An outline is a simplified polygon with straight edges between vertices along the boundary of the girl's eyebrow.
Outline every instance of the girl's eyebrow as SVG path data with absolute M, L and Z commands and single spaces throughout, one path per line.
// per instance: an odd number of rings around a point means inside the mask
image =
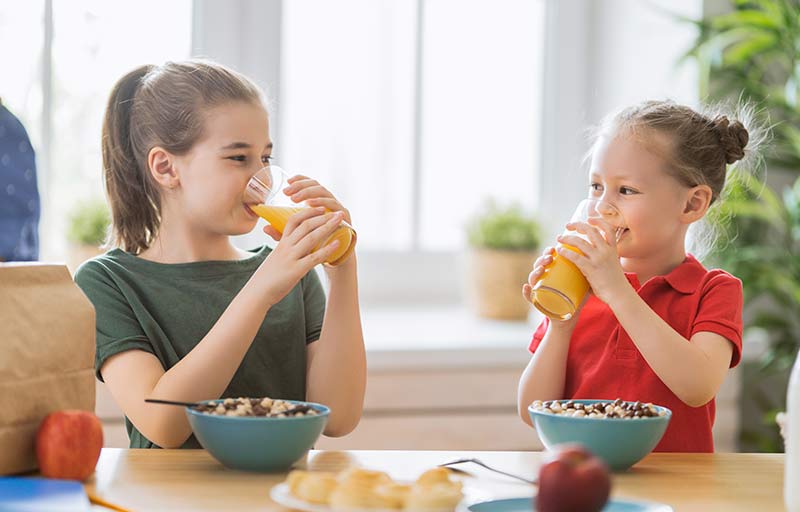
M 624 174 L 621 174 L 617 175 L 613 175 L 609 177 L 620 181 L 629 180 L 631 177 L 628 175 Z M 591 179 L 602 179 L 603 177 L 596 173 L 592 172 L 590 176 Z
M 249 149 L 253 146 L 246 142 L 234 142 L 220 148 L 223 150 L 244 149 Z M 271 142 L 265 145 L 265 149 L 273 149 L 273 143 Z

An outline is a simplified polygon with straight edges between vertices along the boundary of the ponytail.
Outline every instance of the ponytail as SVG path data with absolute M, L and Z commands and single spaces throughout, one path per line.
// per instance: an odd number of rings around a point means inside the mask
M 130 252 L 139 253 L 148 247 L 160 224 L 160 197 L 149 174 L 146 161 L 139 162 L 134 151 L 131 126 L 132 113 L 135 97 L 141 83 L 154 66 L 144 65 L 130 72 L 118 81 L 111 93 L 106 110 L 102 131 L 102 148 L 103 170 L 106 190 L 110 201 L 112 216 L 111 244 Z

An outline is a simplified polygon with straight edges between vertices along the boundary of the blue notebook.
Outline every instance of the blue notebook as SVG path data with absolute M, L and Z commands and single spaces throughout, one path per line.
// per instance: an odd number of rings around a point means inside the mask
M 90 504 L 83 486 L 79 481 L 50 479 L 34 477 L 0 477 L 0 512 L 29 512 L 91 511 Z

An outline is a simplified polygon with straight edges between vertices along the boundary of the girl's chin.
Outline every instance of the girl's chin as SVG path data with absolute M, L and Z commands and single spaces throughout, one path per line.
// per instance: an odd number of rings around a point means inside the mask
M 257 219 L 252 219 L 247 221 L 238 223 L 238 224 L 230 235 L 234 236 L 244 235 L 252 232 L 255 228 L 257 223 Z

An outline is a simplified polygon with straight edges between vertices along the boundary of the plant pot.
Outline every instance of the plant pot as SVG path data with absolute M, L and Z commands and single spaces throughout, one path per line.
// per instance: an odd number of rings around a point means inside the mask
M 532 264 L 536 257 L 536 251 L 520 251 L 471 248 L 469 253 L 467 267 L 467 296 L 470 305 L 477 315 L 486 318 L 508 320 L 526 320 L 532 306 L 523 298 L 521 290 L 532 268 Z
M 101 248 L 97 246 L 81 244 L 74 244 L 70 243 L 68 248 L 67 265 L 70 272 L 73 275 L 80 265 L 87 260 L 104 253 L 105 251 Z

